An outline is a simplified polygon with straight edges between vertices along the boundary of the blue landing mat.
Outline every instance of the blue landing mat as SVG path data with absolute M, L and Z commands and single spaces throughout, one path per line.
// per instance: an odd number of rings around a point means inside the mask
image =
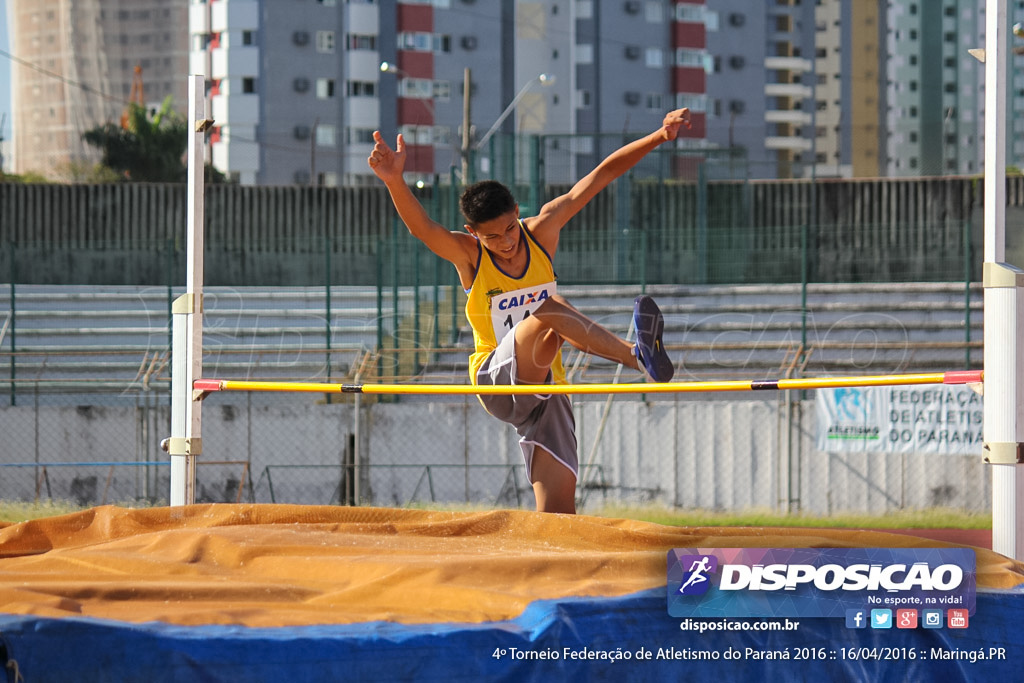
M 1024 641 L 1019 632 L 1024 619 L 1024 591 L 980 591 L 968 629 L 896 630 L 847 629 L 842 619 L 800 619 L 796 631 L 754 631 L 766 623 L 786 620 L 735 619 L 728 622 L 739 629 L 701 633 L 681 629 L 682 620 L 668 616 L 663 588 L 616 599 L 575 598 L 532 603 L 518 619 L 482 624 L 438 624 L 411 626 L 389 623 L 271 628 L 227 626 L 182 627 L 158 623 L 133 624 L 99 619 L 0 615 L 0 660 L 5 661 L 8 682 L 20 675 L 26 683 L 223 681 L 232 683 L 348 681 L 594 681 L 715 680 L 760 683 L 764 681 L 1017 681 L 1024 658 Z

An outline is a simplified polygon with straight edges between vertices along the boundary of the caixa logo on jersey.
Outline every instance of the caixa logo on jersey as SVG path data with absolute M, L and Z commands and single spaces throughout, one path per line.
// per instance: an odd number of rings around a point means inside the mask
M 975 605 L 976 561 L 974 551 L 966 548 L 864 548 L 850 549 L 788 548 L 691 548 L 671 550 L 668 554 L 667 585 L 668 612 L 673 617 L 844 617 L 847 609 L 881 608 L 966 609 L 973 615 Z

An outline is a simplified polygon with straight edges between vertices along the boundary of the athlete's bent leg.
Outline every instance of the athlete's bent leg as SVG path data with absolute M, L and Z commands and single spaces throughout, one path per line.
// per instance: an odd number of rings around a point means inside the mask
M 640 369 L 633 351 L 634 345 L 622 339 L 576 309 L 563 297 L 556 295 L 546 301 L 528 318 L 519 324 L 517 328 L 527 323 L 534 329 L 545 329 L 553 331 L 561 338 L 580 350 L 621 364 L 634 369 Z M 517 362 L 522 362 L 522 357 L 517 351 Z M 522 341 L 517 331 L 517 344 Z

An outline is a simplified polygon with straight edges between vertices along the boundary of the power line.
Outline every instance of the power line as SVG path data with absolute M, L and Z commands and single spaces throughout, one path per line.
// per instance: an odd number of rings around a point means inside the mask
M 19 64 L 63 83 L 80 89 L 86 92 L 120 104 L 128 104 L 128 100 L 116 97 L 95 89 L 88 85 L 68 78 L 58 73 L 49 70 L 34 63 L 16 56 L 4 50 L 0 50 L 0 56 L 5 57 Z

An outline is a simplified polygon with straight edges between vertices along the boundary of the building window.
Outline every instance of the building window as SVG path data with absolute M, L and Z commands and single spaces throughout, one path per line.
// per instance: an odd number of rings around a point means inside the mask
M 347 34 L 346 45 L 348 50 L 376 50 L 376 36 L 368 34 Z
M 705 16 L 705 7 L 703 4 L 699 5 L 684 3 L 677 3 L 674 8 L 675 12 L 675 21 L 684 22 L 703 23 Z
M 660 112 L 664 111 L 663 100 L 663 95 L 660 93 L 648 93 L 646 96 L 646 101 L 645 106 L 648 111 Z
M 420 51 L 440 53 L 448 53 L 451 49 L 451 37 L 448 35 L 439 35 L 426 32 L 404 32 L 398 34 L 397 45 L 398 49 L 403 50 Z
M 332 99 L 335 95 L 335 81 L 332 79 L 322 78 L 318 78 L 316 82 L 316 94 L 318 99 Z
M 664 22 L 664 18 L 663 3 L 658 1 L 652 1 L 648 0 L 645 4 L 645 18 L 647 22 L 652 23 L 660 24 Z
M 645 65 L 652 68 L 661 68 L 664 64 L 664 58 L 663 51 L 659 48 L 647 48 L 645 51 Z
M 576 19 L 593 19 L 593 0 L 576 0 Z
M 707 96 L 702 94 L 677 93 L 675 97 L 676 108 L 688 108 L 694 112 L 704 112 L 707 108 Z
M 243 77 L 242 80 L 242 92 L 247 94 L 251 94 L 256 93 L 256 79 L 253 77 Z
M 450 127 L 444 126 L 433 126 L 433 137 L 435 144 L 442 145 L 447 145 L 452 143 L 452 131 Z
M 705 67 L 704 56 L 703 51 L 686 48 L 677 48 L 675 51 L 675 62 L 677 66 L 696 67 Z
M 429 145 L 433 145 L 433 126 L 429 125 L 403 125 L 398 128 L 407 144 Z
M 336 147 L 336 128 L 334 125 L 324 124 L 318 124 L 316 127 L 316 144 L 320 147 Z
M 402 97 L 413 98 L 428 99 L 432 97 L 434 84 L 432 80 L 428 79 L 414 78 L 404 78 L 399 80 L 397 89 L 398 95 Z
M 323 53 L 335 53 L 335 31 L 317 31 L 316 36 L 316 47 L 318 52 Z
M 254 31 L 246 30 L 242 32 L 242 44 L 246 46 L 250 46 L 255 44 L 255 38 Z
M 371 97 L 375 96 L 376 90 L 376 84 L 371 81 L 347 81 L 347 96 L 352 97 Z
M 347 144 L 374 144 L 373 133 L 375 129 L 369 128 L 358 128 L 350 127 L 346 129 L 346 140 Z

